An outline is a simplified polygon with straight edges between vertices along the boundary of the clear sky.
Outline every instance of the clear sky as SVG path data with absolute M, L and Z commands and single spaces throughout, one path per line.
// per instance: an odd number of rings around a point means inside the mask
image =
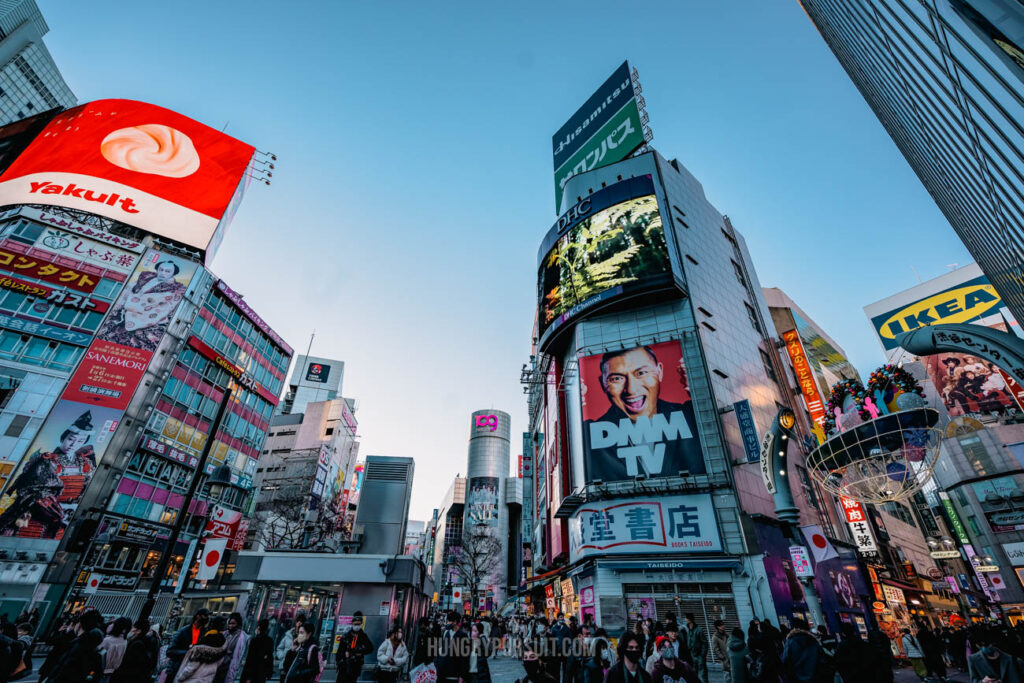
M 538 243 L 555 218 L 550 140 L 553 133 L 625 57 L 639 70 L 658 151 L 681 162 L 703 183 L 708 198 L 746 236 L 762 285 L 781 287 L 844 348 L 863 375 L 884 360 L 861 307 L 917 283 L 912 266 L 927 280 L 971 259 L 795 0 L 675 0 L 644 2 L 428 2 L 370 1 L 290 2 L 38 0 L 51 31 L 45 41 L 80 102 L 107 97 L 139 98 L 177 110 L 279 156 L 272 186 L 252 186 L 212 267 L 302 354 L 315 327 L 313 354 L 346 361 L 344 394 L 359 400 L 361 453 L 416 457 L 412 516 L 423 520 L 440 501 L 456 472 L 465 473 L 470 412 L 491 406 L 513 414 L 513 466 L 527 412 L 518 373 L 529 356 Z

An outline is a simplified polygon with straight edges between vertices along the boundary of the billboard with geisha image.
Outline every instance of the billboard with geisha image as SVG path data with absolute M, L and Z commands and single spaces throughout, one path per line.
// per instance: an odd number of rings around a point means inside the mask
M 0 535 L 54 539 L 60 539 L 108 445 L 109 441 L 144 374 L 198 267 L 193 263 L 150 249 L 144 255 L 112 307 L 67 386 L 27 450 L 29 456 L 20 462 L 0 497 Z

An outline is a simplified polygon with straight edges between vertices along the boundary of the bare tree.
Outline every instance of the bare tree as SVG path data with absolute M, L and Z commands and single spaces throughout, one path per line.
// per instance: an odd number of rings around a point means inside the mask
M 469 525 L 464 531 L 461 550 L 456 557 L 455 562 L 461 580 L 465 581 L 470 594 L 473 614 L 477 615 L 479 602 L 479 593 L 489 579 L 496 575 L 503 559 L 502 554 L 503 549 L 501 543 L 490 529 L 482 525 Z
M 330 550 L 335 550 L 340 539 L 340 512 L 332 501 L 310 496 L 308 487 L 284 485 L 269 495 L 261 491 L 261 499 L 257 504 L 253 522 L 254 538 L 268 549 L 314 549 L 326 546 Z

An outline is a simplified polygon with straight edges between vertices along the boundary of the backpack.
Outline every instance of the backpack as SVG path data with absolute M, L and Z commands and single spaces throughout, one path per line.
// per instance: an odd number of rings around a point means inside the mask
M 317 672 L 315 676 L 313 676 L 313 683 L 319 683 L 319 677 L 324 676 L 324 652 L 316 645 L 310 645 L 308 650 L 306 650 L 306 664 L 312 664 L 313 649 L 316 648 L 316 668 Z

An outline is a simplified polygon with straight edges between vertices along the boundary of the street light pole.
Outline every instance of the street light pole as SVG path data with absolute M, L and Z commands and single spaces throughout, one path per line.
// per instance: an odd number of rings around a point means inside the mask
M 766 487 L 773 496 L 776 516 L 789 528 L 791 538 L 806 550 L 807 546 L 799 524 L 799 510 L 795 503 L 789 481 L 788 462 L 788 447 L 794 433 L 795 415 L 789 408 L 781 408 L 762 442 L 761 469 Z M 816 626 L 826 624 L 812 575 L 798 579 L 803 587 L 808 610 Z
M 225 389 L 214 420 L 209 431 L 199 460 L 185 496 L 183 508 L 178 512 L 164 551 L 155 570 L 146 600 L 139 615 L 139 619 L 149 618 L 168 570 L 173 552 L 187 517 L 187 510 L 197 491 L 201 480 L 205 475 L 205 470 L 215 439 L 232 396 L 231 380 Z M 189 568 L 183 563 L 178 582 L 186 580 L 184 574 Z

